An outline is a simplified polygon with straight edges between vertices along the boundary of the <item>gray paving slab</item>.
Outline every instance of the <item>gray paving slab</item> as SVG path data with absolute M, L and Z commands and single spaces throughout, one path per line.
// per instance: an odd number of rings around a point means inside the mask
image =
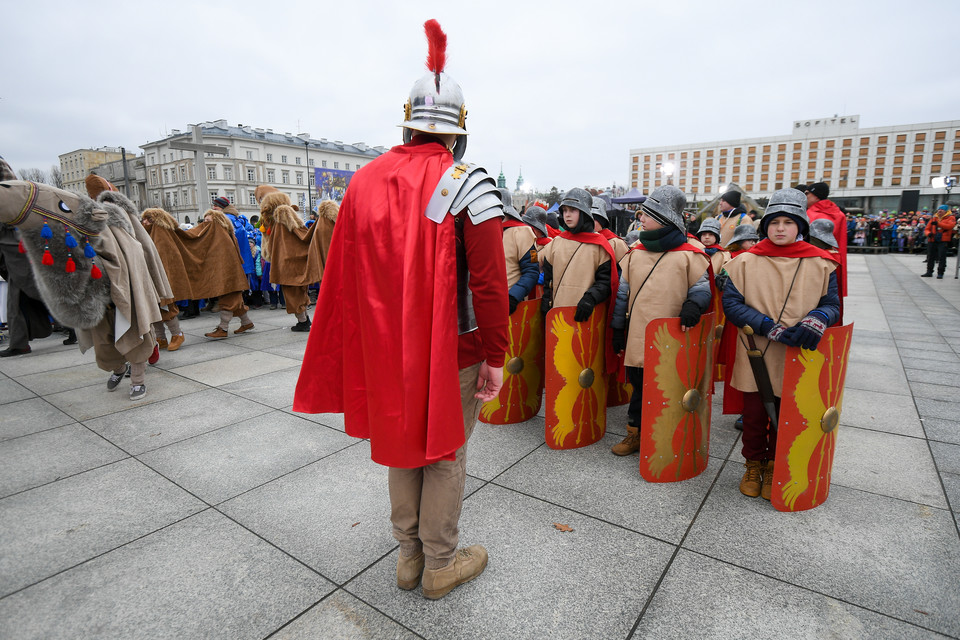
M 228 341 L 211 341 L 190 336 L 181 348 L 174 352 L 162 351 L 160 359 L 155 366 L 160 369 L 168 370 L 227 357 L 249 353 L 249 350 Z
M 387 480 L 387 468 L 370 461 L 370 443 L 355 439 L 356 444 L 222 504 L 218 508 L 237 522 L 281 548 L 334 582 L 342 584 L 396 546 L 390 523 L 390 503 Z
M 306 345 L 306 342 L 300 342 L 298 341 L 264 349 L 265 352 L 302 361 Z M 306 334 L 298 334 L 302 335 Z
M 270 640 L 316 640 L 320 638 L 336 638 L 340 640 L 369 640 L 373 639 L 394 640 L 415 640 L 420 637 L 343 590 L 338 590 L 272 636 Z
M 135 460 L 129 458 L 0 500 L 0 535 L 4 551 L 0 556 L 0 598 L 204 509 L 204 504 Z
M 874 364 L 852 361 L 848 361 L 845 385 L 845 389 L 857 389 L 867 391 L 881 390 L 892 395 L 910 396 L 910 390 L 907 384 L 908 378 L 903 368 L 897 363 L 886 366 L 879 366 Z
M 905 349 L 901 349 L 901 353 L 913 359 L 917 359 L 957 364 L 960 360 L 954 350 L 937 346 L 937 349 L 919 349 L 915 348 Z
M 903 352 L 908 353 L 913 350 L 921 350 L 925 351 L 939 349 L 947 348 L 947 342 L 941 338 L 938 340 L 934 340 L 940 336 L 935 335 L 931 335 L 929 341 L 919 341 L 903 339 L 896 339 L 896 345 L 899 350 Z
M 960 402 L 960 387 L 944 384 L 940 384 L 917 382 L 910 382 L 910 390 L 915 397 L 934 400 Z M 960 414 L 956 417 L 960 418 Z
M 927 439 L 956 444 L 960 444 L 960 422 L 935 418 L 925 418 L 922 420 Z
M 0 601 L 0 636 L 20 639 L 131 638 L 196 638 L 234 640 L 262 638 L 321 599 L 334 588 L 332 584 L 221 515 L 209 509 Z
M 844 486 L 898 498 L 939 508 L 947 508 L 937 470 L 931 458 L 928 443 L 923 439 L 851 427 L 842 427 L 838 429 L 831 484 Z
M 465 482 L 464 497 L 468 497 L 487 484 L 487 481 L 468 475 L 467 476 Z
M 953 377 L 942 372 L 938 371 L 928 370 L 913 368 L 905 368 L 904 372 L 907 379 L 911 384 L 915 382 L 943 385 L 948 385 L 952 382 Z
M 206 389 L 141 406 L 137 405 L 125 411 L 85 421 L 85 425 L 132 455 L 137 455 L 270 412 L 270 408 L 249 400 L 215 389 Z
M 639 475 L 639 455 L 616 457 L 610 451 L 610 447 L 620 439 L 615 436 L 608 436 L 595 444 L 581 449 L 558 451 L 545 447 L 539 448 L 496 479 L 495 484 L 509 488 L 672 543 L 679 543 L 722 464 L 722 460 L 710 457 L 707 469 L 694 479 L 673 483 L 648 483 Z
M 292 359 L 260 352 L 253 351 L 246 353 L 202 362 L 172 369 L 172 373 L 212 386 L 219 386 L 245 379 L 293 367 L 299 367 L 300 362 Z
M 76 347 L 72 347 L 59 350 L 43 349 L 34 342 L 31 346 L 33 353 L 26 355 L 0 359 L 0 372 L 12 378 L 42 372 L 77 366 L 94 362 L 93 351 L 89 350 L 86 354 L 81 354 Z
M 949 379 L 954 380 L 960 378 L 960 362 L 946 362 L 924 358 L 914 357 L 907 353 L 902 353 L 902 361 L 904 368 L 939 372 Z
M 128 457 L 125 453 L 80 424 L 75 423 L 5 441 L 0 443 L 0 498 Z
M 673 552 L 673 546 L 490 484 L 465 501 L 461 525 L 461 545 L 485 544 L 491 557 L 485 573 L 433 603 L 422 598 L 420 588 L 410 592 L 398 591 L 395 581 L 396 551 L 346 585 L 345 589 L 425 638 L 463 639 L 536 638 L 625 638 Z M 552 523 L 565 524 L 574 530 L 563 534 Z
M 507 425 L 490 425 L 478 422 L 469 441 L 467 451 L 467 473 L 485 480 L 492 479 L 540 446 L 544 446 L 545 427 L 543 418 L 535 417 L 523 423 Z
M 41 398 L 33 397 L 33 398 L 5 404 L 0 411 L 0 440 L 6 440 L 41 431 L 66 425 L 75 422 L 72 418 Z
M 855 339 L 851 345 L 849 356 L 849 361 L 854 362 L 860 362 L 873 364 L 881 366 L 900 366 L 900 360 L 897 348 L 893 345 L 883 346 L 868 344 L 859 344 Z
M 264 325 L 264 330 L 259 331 L 256 339 L 255 348 L 260 351 L 270 352 L 275 348 L 290 345 L 299 344 L 300 347 L 301 357 L 307 341 L 308 333 L 302 332 L 294 332 L 289 329 L 297 322 L 293 316 L 289 316 L 290 320 L 289 324 L 284 326 L 274 328 L 273 326 Z
M 955 580 L 960 570 L 960 542 L 951 512 L 840 486 L 832 486 L 827 502 L 809 511 L 790 514 L 776 512 L 767 500 L 747 498 L 738 492 L 740 470 L 725 468 L 684 543 L 684 547 L 723 561 L 872 610 L 949 635 L 960 635 L 960 581 Z
M 280 409 L 292 405 L 300 368 L 292 367 L 258 376 L 248 378 L 220 386 L 222 390 L 276 409 Z
M 942 473 L 941 475 L 943 482 L 946 495 L 955 517 L 960 513 L 960 474 Z
M 960 416 L 960 395 L 955 401 L 947 401 L 935 400 L 924 398 L 915 398 L 916 406 L 919 413 L 923 418 L 931 417 L 952 420 L 957 420 Z
M 936 461 L 937 467 L 941 473 L 947 473 L 960 474 L 960 445 L 940 442 L 930 442 L 929 446 Z
M 65 391 L 45 396 L 44 399 L 52 404 L 78 421 L 84 421 L 110 414 L 154 403 L 205 389 L 205 385 L 149 366 L 144 380 L 148 391 L 146 397 L 134 403 L 129 398 L 129 379 L 125 379 L 112 393 L 106 390 L 106 381 L 108 376 L 104 376 L 100 385 L 88 387 L 78 390 Z
M 933 636 L 928 630 L 817 593 L 685 550 L 680 550 L 635 632 L 634 638 L 683 639 L 711 639 L 785 637 L 796 639 L 820 640 L 824 638 L 854 640 L 865 638 L 898 640 Z
M 326 413 L 314 414 L 302 413 L 293 411 L 292 404 L 283 409 L 290 414 L 327 427 L 343 432 L 345 432 L 344 415 L 335 413 Z
M 899 396 L 877 391 L 869 391 L 845 387 L 840 424 L 917 437 L 923 437 L 922 428 L 913 398 L 909 396 Z
M 38 395 L 47 395 L 58 392 L 105 384 L 109 374 L 103 371 L 94 363 L 87 364 L 20 376 L 16 379 L 18 383 L 29 389 Z
M 940 332 L 929 329 L 925 331 L 906 330 L 896 331 L 896 339 L 898 343 L 902 340 L 914 343 L 925 343 L 930 345 L 926 348 L 931 349 L 943 343 L 943 338 Z M 910 348 L 903 351 L 903 355 L 909 355 Z
M 143 454 L 139 459 L 210 504 L 216 504 L 317 460 L 338 450 L 355 443 L 354 439 L 330 429 L 320 428 L 306 421 L 278 410 Z
M 20 383 L 9 378 L 4 375 L 0 374 L 0 405 L 6 404 L 34 397 L 35 393 Z

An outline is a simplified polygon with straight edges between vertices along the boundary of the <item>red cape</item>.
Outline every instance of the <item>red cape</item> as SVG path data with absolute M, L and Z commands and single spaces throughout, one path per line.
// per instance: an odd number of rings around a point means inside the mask
M 551 239 L 561 235 L 562 232 L 548 225 L 547 227 L 547 231 L 548 235 Z
M 448 216 L 438 225 L 423 216 L 440 176 L 454 163 L 452 154 L 439 143 L 411 143 L 393 148 L 354 174 L 341 205 L 295 395 L 293 410 L 306 413 L 343 412 L 347 434 L 370 439 L 373 460 L 386 466 L 413 468 L 453 458 L 465 439 L 458 375 L 458 353 L 455 233 L 453 216 Z
M 611 295 L 608 301 L 607 316 L 607 326 L 609 327 L 613 317 L 613 313 L 619 284 L 618 266 L 615 254 L 607 239 L 600 234 L 587 232 L 574 234 L 569 231 L 563 231 L 558 237 L 570 240 L 600 246 L 609 255 L 611 262 Z M 620 358 L 613 352 L 612 339 L 607 339 L 606 343 L 605 356 L 605 368 L 607 373 L 615 373 L 620 367 Z
M 527 226 L 526 223 L 512 219 L 503 219 L 502 228 L 505 229 L 510 228 Z
M 833 234 L 838 246 L 838 261 L 842 268 L 838 274 L 838 289 L 841 299 L 847 295 L 846 267 L 847 259 L 847 222 L 846 217 L 840 209 L 831 200 L 821 200 L 808 207 L 807 213 L 810 221 L 822 218 L 830 220 L 834 226 Z

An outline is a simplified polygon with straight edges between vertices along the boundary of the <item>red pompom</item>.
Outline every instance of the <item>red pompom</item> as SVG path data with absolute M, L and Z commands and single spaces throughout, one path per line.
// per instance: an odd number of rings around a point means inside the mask
M 424 27 L 428 43 L 428 55 L 426 65 L 428 70 L 436 74 L 443 72 L 446 62 L 446 54 L 447 36 L 442 30 L 439 24 L 434 18 L 425 22 Z
M 91 278 L 96 280 L 101 278 L 102 274 L 100 270 L 95 263 L 93 264 L 91 270 Z
M 50 250 L 45 250 L 42 259 L 42 264 L 49 266 L 51 266 L 54 264 L 54 260 L 52 256 L 49 251 Z
M 24 254 L 26 253 L 26 249 L 21 239 L 18 243 L 18 249 L 19 253 Z
M 65 270 L 66 273 L 72 273 L 76 271 L 75 261 L 71 258 L 73 257 L 69 257 L 66 263 Z

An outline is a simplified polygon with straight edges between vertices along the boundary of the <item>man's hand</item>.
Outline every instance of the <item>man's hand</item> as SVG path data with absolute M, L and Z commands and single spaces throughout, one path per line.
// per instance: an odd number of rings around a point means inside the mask
M 474 397 L 484 402 L 492 401 L 498 395 L 503 383 L 503 374 L 502 367 L 490 367 L 485 361 L 480 364 L 479 376 L 477 384 L 477 392 Z

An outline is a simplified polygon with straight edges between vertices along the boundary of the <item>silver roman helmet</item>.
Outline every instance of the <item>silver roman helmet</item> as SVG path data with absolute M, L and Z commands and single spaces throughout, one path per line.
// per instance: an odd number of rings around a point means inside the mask
M 686 204 L 686 198 L 682 190 L 672 185 L 666 185 L 655 188 L 641 205 L 641 210 L 663 224 L 673 226 L 682 232 L 686 233 L 683 211 Z
M 583 189 L 579 188 L 574 188 L 566 192 L 559 203 L 560 207 L 567 206 L 577 209 L 588 216 L 592 221 L 592 201 L 593 199 L 590 193 Z
M 503 210 L 504 214 L 511 218 L 522 222 L 523 220 L 519 212 L 514 207 L 512 203 L 512 195 L 509 189 L 505 188 L 499 188 L 498 190 L 503 206 Z
M 735 245 L 739 246 L 742 241 L 751 240 L 758 242 L 760 238 L 755 228 L 752 224 L 745 223 L 737 226 L 734 231 L 730 241 L 725 249 Z
M 819 241 L 835 249 L 839 247 L 834 235 L 834 225 L 831 220 L 824 218 L 820 218 L 814 220 L 809 223 L 809 229 L 810 237 Z
M 696 235 L 699 238 L 701 234 L 706 232 L 713 233 L 719 241 L 721 234 L 721 226 L 719 221 L 715 218 L 707 218 L 702 222 Z
M 600 218 L 604 220 L 609 224 L 609 218 L 606 209 L 606 202 L 600 197 L 593 196 L 592 201 L 591 214 L 594 219 Z
M 787 215 L 796 221 L 799 227 L 799 234 L 806 237 L 809 230 L 809 220 L 806 212 L 807 206 L 806 194 L 792 188 L 786 188 L 774 192 L 769 201 L 759 225 L 759 234 L 765 237 L 767 228 L 771 220 L 779 215 Z
M 404 108 L 404 120 L 399 126 L 404 127 L 403 138 L 405 143 L 409 142 L 415 131 L 442 134 L 457 134 L 457 140 L 452 151 L 457 161 L 463 157 L 467 143 L 465 124 L 467 112 L 461 88 L 444 70 L 446 59 L 446 41 L 447 37 L 436 20 L 428 20 L 424 25 L 428 41 L 427 67 L 430 73 L 420 78 L 414 85 Z

